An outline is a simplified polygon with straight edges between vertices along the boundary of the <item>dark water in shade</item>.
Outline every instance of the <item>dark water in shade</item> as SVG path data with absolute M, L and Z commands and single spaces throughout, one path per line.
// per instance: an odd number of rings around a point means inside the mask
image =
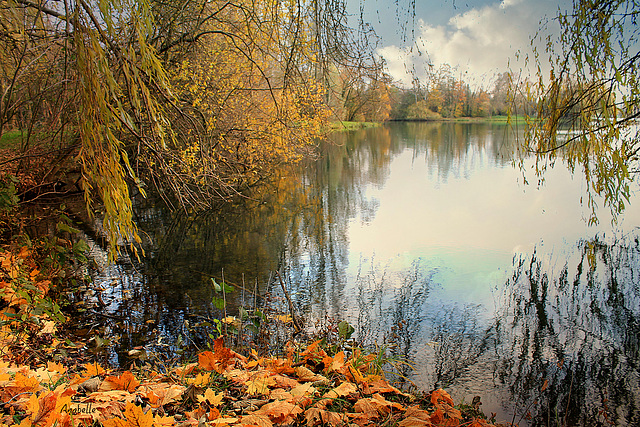
M 587 227 L 585 219 L 590 212 L 579 203 L 585 185 L 581 177 L 572 177 L 561 164 L 548 172 L 544 186 L 525 185 L 522 170 L 513 166 L 514 130 L 499 124 L 412 123 L 334 135 L 332 145 L 322 145 L 322 156 L 269 186 L 258 189 L 248 199 L 209 213 L 169 215 L 161 206 L 139 206 L 137 222 L 149 240 L 144 264 L 134 266 L 125 260 L 94 275 L 108 305 L 102 313 L 125 321 L 107 323 L 105 332 L 121 336 L 114 349 L 121 355 L 136 345 L 164 343 L 173 349 L 178 335 L 189 336 L 188 321 L 219 317 L 223 314 L 211 304 L 210 276 L 240 284 L 259 293 L 279 293 L 271 272 L 283 270 L 294 305 L 310 319 L 334 318 L 351 322 L 359 340 L 386 345 L 413 362 L 415 370 L 406 373 L 420 389 L 446 388 L 457 403 L 481 395 L 484 413 L 496 412 L 497 419 L 530 425 L 640 425 L 640 243 L 635 230 L 640 221 L 640 203 L 634 201 L 614 228 L 605 207 L 599 211 L 600 227 Z M 227 311 L 233 315 L 239 305 L 252 306 L 254 297 L 247 291 L 229 295 Z M 524 160 L 525 178 L 537 182 L 530 169 L 533 161 Z

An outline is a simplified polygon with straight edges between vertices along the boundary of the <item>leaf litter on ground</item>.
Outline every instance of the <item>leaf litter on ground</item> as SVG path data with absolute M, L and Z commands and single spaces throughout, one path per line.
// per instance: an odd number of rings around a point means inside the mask
M 441 389 L 422 395 L 405 393 L 393 386 L 381 374 L 372 374 L 371 365 L 373 358 L 355 352 L 349 356 L 342 351 L 330 357 L 317 340 L 299 352 L 290 351 L 286 357 L 258 357 L 255 352 L 246 357 L 225 346 L 222 337 L 215 341 L 213 350 L 199 353 L 198 362 L 176 367 L 164 373 L 138 368 L 116 373 L 95 363 L 76 366 L 65 366 L 51 362 L 35 368 L 4 361 L 0 363 L 0 399 L 3 413 L 0 425 L 51 426 L 101 425 L 107 427 L 158 426 L 242 426 L 246 427 L 299 426 L 389 426 L 410 427 L 433 426 L 491 426 L 481 413 L 464 414 L 457 408 L 447 392 Z

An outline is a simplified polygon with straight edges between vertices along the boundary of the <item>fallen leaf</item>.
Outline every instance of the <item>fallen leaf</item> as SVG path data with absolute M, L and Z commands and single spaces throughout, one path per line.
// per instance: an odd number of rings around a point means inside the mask
M 270 388 L 267 387 L 277 385 L 273 377 L 267 376 L 261 376 L 254 380 L 250 380 L 245 383 L 247 387 L 247 393 L 251 395 L 256 395 L 261 394 L 259 395 L 267 394 L 269 389 Z
M 323 409 L 335 399 L 341 397 L 347 396 L 358 391 L 357 387 L 353 383 L 347 382 L 343 382 L 338 386 L 323 395 L 322 397 L 314 406 L 318 408 Z
M 450 396 L 447 392 L 442 389 L 437 389 L 431 393 L 431 403 L 434 405 L 438 405 L 441 400 L 454 407 L 454 403 Z
M 102 368 L 97 362 L 95 363 L 90 363 L 83 365 L 85 369 L 83 373 L 84 378 L 85 377 L 90 377 L 99 376 L 105 373 L 106 372 L 104 368 Z
M 224 346 L 223 337 L 214 340 L 214 352 L 208 351 L 203 352 L 198 355 L 198 364 L 204 369 L 210 371 L 214 370 L 219 373 L 222 373 L 232 362 L 233 357 L 237 354 Z
M 100 387 L 100 391 L 120 390 L 124 390 L 129 392 L 133 392 L 140 384 L 140 383 L 130 371 L 126 371 L 119 376 L 108 376 L 102 383 Z
M 272 427 L 273 425 L 268 416 L 264 415 L 259 415 L 249 414 L 251 415 L 242 416 L 240 419 L 240 426 L 249 426 L 268 427 Z
M 152 387 L 146 386 L 147 393 L 146 396 L 149 400 L 149 402 L 153 407 L 158 408 L 173 402 L 185 392 L 186 387 L 176 384 L 156 384 Z
M 199 374 L 194 378 L 196 379 L 189 379 L 187 382 L 190 384 L 192 384 L 197 387 L 203 387 L 208 385 L 210 381 L 210 376 L 211 376 L 210 372 L 205 374 Z
M 212 406 L 216 406 L 220 405 L 224 396 L 223 392 L 217 393 L 211 389 L 206 389 L 204 395 L 197 396 L 198 402 L 202 403 L 206 401 Z
M 319 374 L 317 374 L 312 371 L 304 366 L 299 366 L 295 368 L 295 373 L 299 380 L 305 382 L 323 383 L 328 384 L 329 380 L 325 377 Z
M 225 417 L 221 418 L 218 418 L 214 420 L 209 423 L 210 425 L 220 427 L 224 427 L 237 423 L 239 419 L 235 417 Z
M 313 407 L 308 409 L 305 413 L 305 418 L 307 423 L 307 427 L 313 427 L 319 425 L 327 425 L 333 427 L 337 427 L 345 425 L 347 421 L 345 414 L 328 411 L 319 408 Z
M 267 415 L 271 421 L 278 424 L 289 424 L 293 423 L 296 417 L 304 411 L 298 406 L 290 402 L 282 401 L 275 401 L 262 406 L 259 410 L 254 412 L 253 415 Z
M 410 417 L 406 417 L 406 418 L 399 422 L 398 426 L 401 427 L 429 427 L 433 425 L 430 420 L 427 420 L 411 416 Z
M 354 409 L 358 412 L 365 413 L 371 419 L 375 418 L 379 415 L 386 415 L 394 409 L 401 411 L 404 408 L 399 403 L 386 400 L 382 395 L 376 393 L 372 397 L 359 399 L 354 405 Z
M 149 411 L 145 414 L 142 409 L 142 408 L 130 402 L 126 407 L 124 413 L 125 419 L 116 418 L 105 420 L 102 423 L 104 427 L 153 427 L 154 425 L 153 413 Z

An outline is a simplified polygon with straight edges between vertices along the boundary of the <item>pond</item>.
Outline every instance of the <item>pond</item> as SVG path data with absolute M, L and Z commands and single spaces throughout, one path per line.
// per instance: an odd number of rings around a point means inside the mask
M 101 296 L 107 332 L 119 336 L 114 357 L 120 359 L 135 346 L 164 345 L 173 350 L 179 337 L 189 339 L 189 322 L 224 316 L 212 303 L 211 279 L 244 285 L 245 291 L 226 295 L 228 315 L 257 302 L 253 296 L 279 293 L 273 271 L 281 271 L 295 309 L 310 323 L 344 319 L 354 327 L 356 340 L 385 346 L 411 361 L 414 368 L 404 373 L 421 390 L 445 387 L 456 402 L 482 396 L 482 410 L 500 420 L 529 425 L 632 425 L 640 423 L 640 289 L 640 244 L 635 230 L 640 221 L 640 203 L 633 201 L 614 227 L 605 206 L 598 210 L 601 225 L 588 227 L 589 209 L 580 203 L 585 184 L 581 176 L 572 176 L 561 164 L 548 171 L 543 186 L 532 173 L 533 159 L 526 159 L 519 168 L 513 154 L 518 130 L 506 125 L 482 123 L 394 123 L 382 127 L 332 135 L 330 143 L 322 144 L 319 158 L 213 213 L 171 215 L 160 205 L 139 205 L 137 221 L 148 241 L 143 265 L 123 260 L 94 274 L 95 283 L 105 289 Z

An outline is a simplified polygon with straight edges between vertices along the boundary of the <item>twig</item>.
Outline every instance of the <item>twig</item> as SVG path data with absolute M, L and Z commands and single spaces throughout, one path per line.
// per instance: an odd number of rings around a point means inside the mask
M 276 275 L 277 275 L 281 286 L 288 304 L 290 313 L 292 317 L 293 323 L 297 333 L 302 332 L 302 328 L 298 321 L 297 316 L 296 318 L 294 307 L 279 271 L 276 271 Z
M 19 393 L 10 398 L 8 401 L 4 402 L 0 402 L 0 407 L 3 407 L 8 404 L 17 397 L 21 395 L 28 394 L 33 394 L 33 392 L 21 392 L 23 393 Z

